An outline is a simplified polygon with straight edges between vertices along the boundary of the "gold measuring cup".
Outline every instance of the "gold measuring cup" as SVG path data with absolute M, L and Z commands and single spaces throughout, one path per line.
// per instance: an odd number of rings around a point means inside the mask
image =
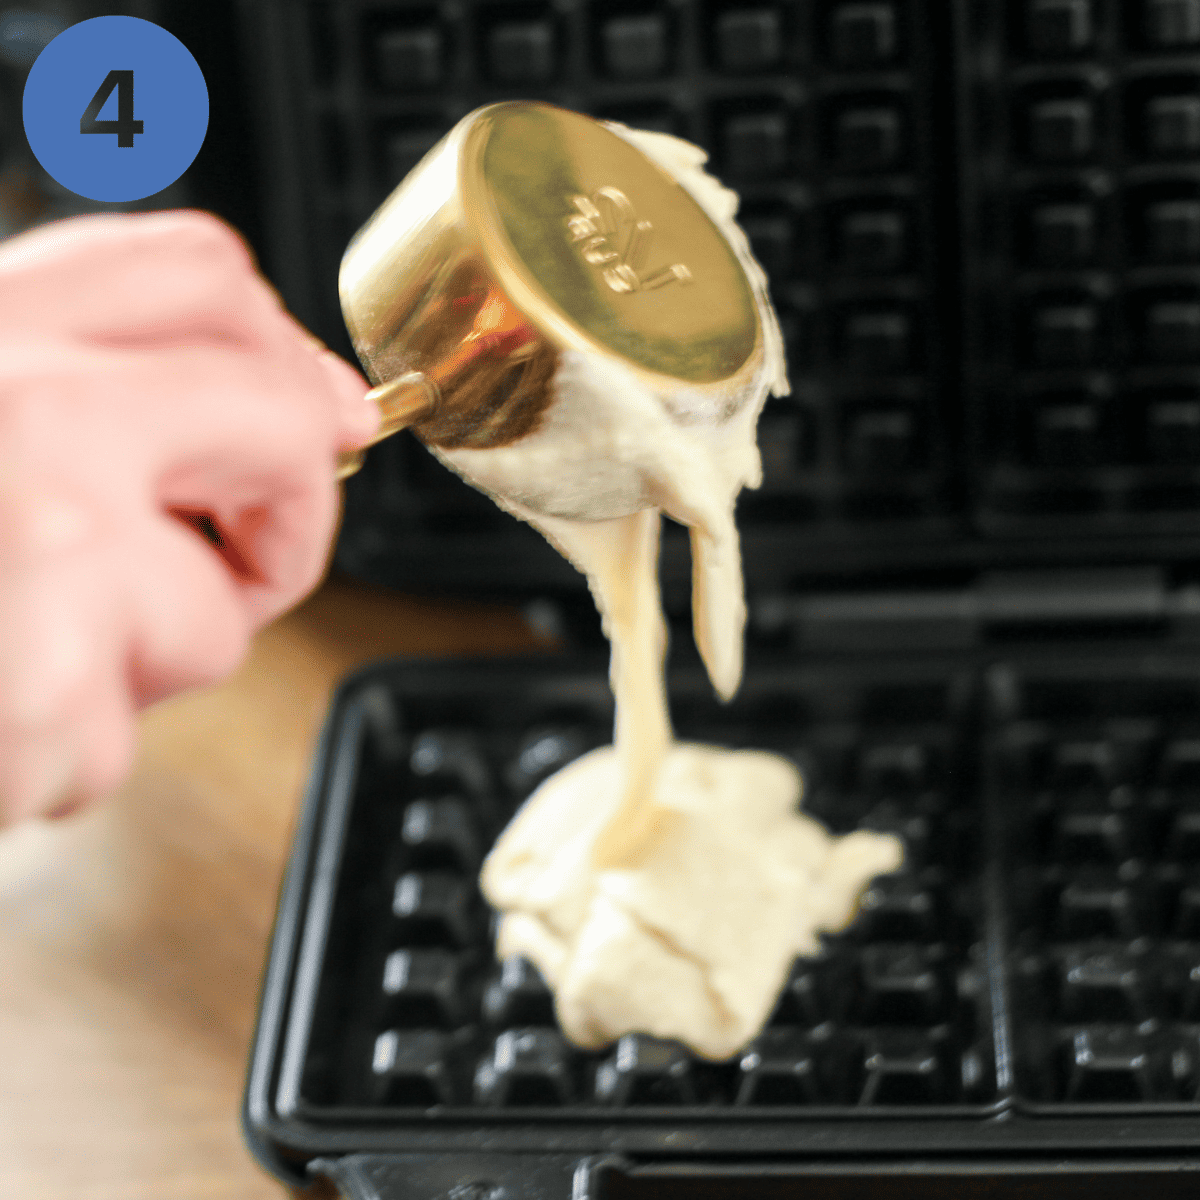
M 408 425 L 428 445 L 444 449 L 485 449 L 512 444 L 537 429 L 554 398 L 553 381 L 562 352 L 575 350 L 610 358 L 632 372 L 683 422 L 723 421 L 754 389 L 765 355 L 762 321 L 743 267 L 726 239 L 701 206 L 668 172 L 608 126 L 592 118 L 541 103 L 507 102 L 484 107 L 463 118 L 401 183 L 349 244 L 341 265 L 339 288 L 344 319 L 383 416 L 377 441 Z M 344 456 L 338 475 L 350 475 L 362 462 L 361 454 Z

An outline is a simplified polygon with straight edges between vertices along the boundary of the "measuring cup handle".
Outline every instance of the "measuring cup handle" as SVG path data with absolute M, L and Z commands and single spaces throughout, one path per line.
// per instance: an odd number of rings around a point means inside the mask
M 409 372 L 374 388 L 367 394 L 367 399 L 378 406 L 381 416 L 381 424 L 370 444 L 374 444 L 400 430 L 428 417 L 436 410 L 439 400 L 439 393 L 436 383 L 421 372 Z M 361 467 L 365 458 L 365 449 L 339 453 L 337 463 L 337 479 L 341 480 L 357 472 Z

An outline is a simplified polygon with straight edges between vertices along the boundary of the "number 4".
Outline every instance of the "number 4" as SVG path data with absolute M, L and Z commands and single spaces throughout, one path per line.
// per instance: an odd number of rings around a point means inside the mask
M 133 118 L 134 105 L 133 90 L 134 72 L 130 70 L 110 70 L 80 118 L 80 134 L 117 134 L 117 147 L 132 148 L 134 135 L 144 133 L 144 122 Z M 115 87 L 118 93 L 117 103 L 118 113 L 116 120 L 97 120 L 98 114 Z

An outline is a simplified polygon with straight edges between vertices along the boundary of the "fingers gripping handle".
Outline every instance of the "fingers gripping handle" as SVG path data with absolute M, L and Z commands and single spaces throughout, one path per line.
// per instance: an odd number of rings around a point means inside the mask
M 396 432 L 431 416 L 437 407 L 439 396 L 437 385 L 427 376 L 420 372 L 409 372 L 374 388 L 367 395 L 367 400 L 376 404 L 381 414 L 381 423 L 370 444 L 375 444 Z M 344 479 L 358 471 L 362 465 L 365 457 L 365 449 L 339 453 L 337 467 L 337 479 Z

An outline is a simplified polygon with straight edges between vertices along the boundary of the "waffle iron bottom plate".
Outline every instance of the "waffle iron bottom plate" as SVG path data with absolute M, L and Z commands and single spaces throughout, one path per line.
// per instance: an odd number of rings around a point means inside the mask
M 1200 657 L 1104 645 L 1055 651 L 818 661 L 752 660 L 740 697 L 721 707 L 698 670 L 671 676 L 672 712 L 680 738 L 772 750 L 793 758 L 806 776 L 804 808 L 839 833 L 861 827 L 896 832 L 907 844 L 906 867 L 870 886 L 855 924 L 794 967 L 769 1026 L 744 1054 L 714 1065 L 671 1043 L 634 1035 L 603 1052 L 579 1052 L 559 1036 L 546 987 L 528 963 L 497 964 L 490 950 L 492 921 L 474 883 L 482 855 L 524 797 L 552 771 L 611 736 L 612 706 L 603 664 L 540 660 L 375 665 L 342 684 L 326 724 L 278 913 L 246 1098 L 245 1130 L 264 1166 L 296 1182 L 310 1169 L 333 1177 L 349 1197 L 490 1200 L 521 1196 L 738 1196 L 888 1197 L 1200 1195 L 1200 1011 Z

